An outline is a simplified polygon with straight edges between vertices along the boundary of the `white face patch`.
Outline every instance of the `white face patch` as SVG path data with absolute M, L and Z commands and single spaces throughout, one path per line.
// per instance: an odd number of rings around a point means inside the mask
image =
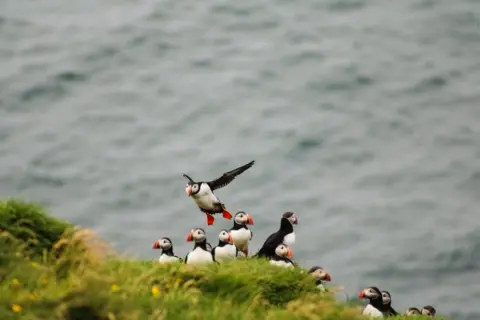
M 172 246 L 172 244 L 166 239 L 161 239 L 159 245 L 161 249 L 166 250 L 170 249 Z
M 245 213 L 241 212 L 236 214 L 234 219 L 237 224 L 241 225 L 245 224 L 245 220 L 244 222 L 246 216 Z
M 378 298 L 379 294 L 372 288 L 368 288 L 365 290 L 365 294 L 368 298 L 372 299 L 374 299 Z
M 206 238 L 206 234 L 200 229 L 194 229 L 193 231 L 192 229 L 193 237 L 194 241 L 197 242 L 201 242 L 205 240 Z
M 278 256 L 282 257 L 286 257 L 287 255 L 287 248 L 283 245 L 279 245 L 275 250 L 275 252 Z
M 383 304 L 389 304 L 391 301 L 391 297 L 387 294 L 389 293 L 383 292 L 382 295 Z
M 224 230 L 222 230 L 219 235 L 219 240 L 224 242 L 228 242 L 229 236 L 228 232 Z

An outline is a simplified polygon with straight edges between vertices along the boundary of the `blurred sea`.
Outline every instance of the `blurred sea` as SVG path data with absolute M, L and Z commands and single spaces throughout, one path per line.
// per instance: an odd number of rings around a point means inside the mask
M 230 227 L 232 222 L 217 216 L 215 226 L 207 229 L 205 217 L 185 194 L 183 172 L 197 179 L 212 179 L 254 158 L 257 164 L 217 194 L 232 212 L 243 209 L 255 217 L 254 236 L 250 251 L 255 252 L 268 235 L 278 228 L 281 213 L 293 209 L 299 217 L 294 258 L 307 268 L 317 263 L 331 271 L 334 284 L 344 285 L 351 296 L 364 287 L 374 285 L 392 292 L 393 305 L 399 312 L 410 306 L 434 305 L 439 313 L 459 319 L 480 319 L 480 199 L 480 1 L 415 0 L 395 1 L 367 0 L 327 0 L 290 2 L 281 0 L 201 1 L 106 0 L 102 1 L 4 0 L 0 3 L 0 196 L 19 196 L 44 203 L 55 215 L 85 227 L 93 227 L 118 250 L 151 260 L 159 253 L 151 249 L 153 241 L 162 236 L 171 236 L 176 254 L 184 256 L 191 247 L 184 239 L 192 226 L 206 227 L 211 244 L 216 243 L 219 229 Z

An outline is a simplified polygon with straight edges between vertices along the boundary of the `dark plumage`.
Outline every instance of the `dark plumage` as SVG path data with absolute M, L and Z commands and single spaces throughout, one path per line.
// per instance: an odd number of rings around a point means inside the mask
M 282 217 L 279 230 L 268 237 L 264 243 L 261 248 L 254 257 L 265 257 L 270 258 L 275 256 L 275 250 L 279 244 L 284 243 L 285 236 L 294 233 L 293 224 L 297 224 L 297 220 L 296 215 L 292 212 L 285 212 Z

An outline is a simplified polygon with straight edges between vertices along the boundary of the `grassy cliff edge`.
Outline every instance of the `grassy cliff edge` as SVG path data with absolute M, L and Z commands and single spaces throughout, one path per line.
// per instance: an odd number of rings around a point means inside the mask
M 346 320 L 365 319 L 360 314 L 361 308 L 336 302 L 332 293 L 319 293 L 310 275 L 301 270 L 289 270 L 272 266 L 265 261 L 239 260 L 220 265 L 192 266 L 179 263 L 161 264 L 151 261 L 138 261 L 119 256 L 110 250 L 107 244 L 89 230 L 75 228 L 70 224 L 51 217 L 38 205 L 17 200 L 7 200 L 0 203 L 0 319 L 67 319 L 71 320 L 156 319 L 309 319 Z M 419 319 L 429 319 L 424 317 L 411 317 Z M 405 319 L 401 316 L 393 319 Z

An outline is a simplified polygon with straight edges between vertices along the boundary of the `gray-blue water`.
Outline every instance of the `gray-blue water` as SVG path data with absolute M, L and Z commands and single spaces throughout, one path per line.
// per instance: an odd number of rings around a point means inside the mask
M 106 0 L 102 1 L 6 0 L 0 1 L 0 195 L 19 196 L 46 204 L 54 215 L 96 230 L 119 250 L 147 259 L 157 258 L 151 243 L 163 235 L 172 237 L 176 254 L 185 256 L 191 245 L 184 240 L 191 227 L 205 227 L 213 244 L 220 228 L 230 227 L 232 222 L 217 216 L 215 225 L 207 228 L 205 217 L 185 194 L 184 172 L 197 179 L 211 179 L 255 158 L 256 165 L 216 193 L 232 212 L 244 209 L 254 217 L 252 253 L 279 227 L 279 216 L 289 209 L 299 214 L 294 258 L 306 268 L 318 263 L 331 272 L 334 284 L 342 284 L 352 296 L 365 286 L 375 285 L 392 292 L 394 308 L 401 311 L 410 306 L 434 305 L 439 313 L 459 319 L 480 319 L 480 211 L 480 2 L 472 0 L 424 0 L 386 1 L 381 0 L 237 1 Z

